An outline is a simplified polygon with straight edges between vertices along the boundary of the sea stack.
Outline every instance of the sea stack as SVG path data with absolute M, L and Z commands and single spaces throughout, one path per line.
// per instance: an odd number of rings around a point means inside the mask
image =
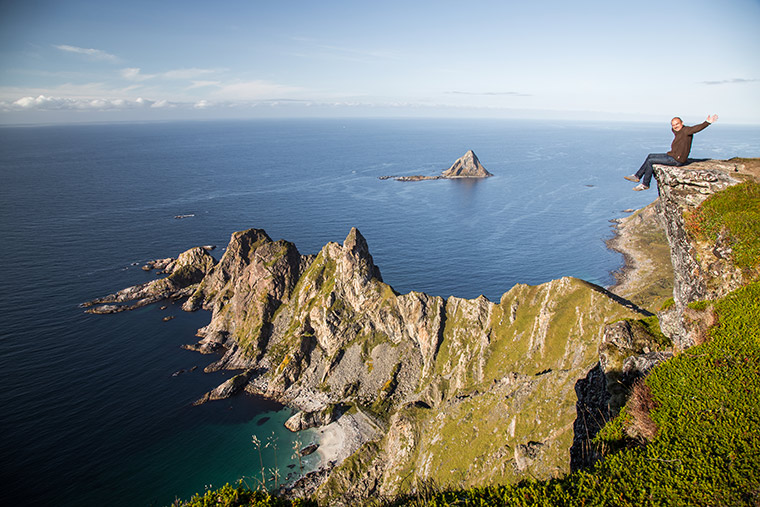
M 494 175 L 485 169 L 473 151 L 469 150 L 463 156 L 456 160 L 452 166 L 441 174 L 443 178 L 486 178 Z

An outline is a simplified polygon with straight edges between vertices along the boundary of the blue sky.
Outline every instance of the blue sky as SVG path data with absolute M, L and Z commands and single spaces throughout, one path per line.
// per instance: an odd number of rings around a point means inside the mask
M 760 123 L 760 0 L 618 1 L 394 1 L 221 1 L 0 0 L 0 123 L 27 123 L 277 117 L 372 116 L 613 119 L 664 121 L 681 114 L 687 124 L 702 121 L 708 113 L 718 113 L 725 123 Z

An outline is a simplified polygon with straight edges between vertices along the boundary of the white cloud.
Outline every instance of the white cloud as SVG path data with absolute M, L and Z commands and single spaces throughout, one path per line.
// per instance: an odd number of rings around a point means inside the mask
M 153 75 L 148 75 L 142 74 L 140 68 L 125 68 L 120 70 L 120 74 L 123 78 L 134 81 L 142 81 L 153 78 Z
M 702 84 L 711 85 L 736 84 L 743 83 L 752 83 L 760 81 L 760 80 L 756 79 L 733 78 L 735 79 L 729 79 L 717 81 L 703 81 Z
M 230 83 L 220 85 L 218 90 L 212 93 L 217 97 L 223 100 L 257 100 L 279 98 L 305 91 L 301 88 L 286 85 L 282 85 L 261 80 L 253 80 L 251 81 L 241 81 Z
M 160 75 L 162 78 L 167 79 L 191 80 L 205 75 L 216 73 L 218 71 L 211 69 L 188 68 L 186 69 L 177 69 L 168 71 Z
M 315 59 L 338 60 L 356 62 L 379 61 L 393 61 L 401 59 L 396 51 L 383 49 L 365 49 L 357 47 L 341 46 L 321 42 L 320 40 L 308 37 L 291 37 L 293 41 L 303 44 L 303 49 L 299 52 L 290 52 L 292 56 Z
M 526 97 L 533 95 L 514 91 L 493 91 L 479 92 L 457 91 L 444 92 L 448 94 L 461 95 L 484 96 L 515 96 Z
M 4 101 L 0 103 L 0 111 L 60 111 L 64 110 L 110 111 L 144 109 L 152 108 L 181 107 L 183 103 L 171 103 L 165 100 L 156 101 L 142 98 L 133 99 L 119 98 L 110 98 L 60 97 L 40 95 L 36 97 L 26 96 L 12 102 Z
M 217 72 L 216 70 L 210 69 L 191 68 L 185 69 L 176 69 L 167 71 L 162 73 L 150 74 L 144 74 L 140 68 L 134 67 L 121 69 L 120 74 L 122 78 L 134 81 L 143 81 L 153 79 L 178 80 L 189 80 Z
M 54 47 L 62 51 L 84 55 L 91 59 L 96 60 L 110 61 L 115 62 L 119 61 L 118 57 L 105 51 L 97 49 L 88 48 L 84 48 L 68 45 L 55 45 Z
M 202 81 L 197 81 L 193 80 L 191 85 L 186 88 L 189 89 L 199 88 L 213 86 L 221 86 L 223 82 L 219 81 L 206 81 L 200 80 Z

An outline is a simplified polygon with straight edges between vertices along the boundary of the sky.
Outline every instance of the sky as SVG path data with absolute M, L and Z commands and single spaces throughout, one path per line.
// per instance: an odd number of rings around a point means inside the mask
M 215 2 L 188 0 L 0 0 L 0 123 L 9 124 L 292 117 L 406 117 L 541 118 L 648 121 L 669 121 L 672 116 L 681 116 L 687 124 L 700 123 L 708 114 L 717 113 L 723 122 L 760 124 L 760 0 L 638 0 L 634 2 L 576 0 L 454 1 L 219 0 Z

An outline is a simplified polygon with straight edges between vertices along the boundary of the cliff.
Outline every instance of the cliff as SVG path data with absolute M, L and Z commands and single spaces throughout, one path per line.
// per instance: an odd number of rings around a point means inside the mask
M 591 439 L 629 403 L 629 393 L 654 367 L 704 339 L 714 313 L 688 307 L 698 299 L 719 298 L 757 278 L 757 264 L 736 262 L 742 250 L 732 232 L 722 229 L 708 238 L 693 228 L 708 197 L 755 178 L 753 163 L 710 161 L 681 168 L 655 167 L 661 195 L 656 205 L 625 223 L 645 228 L 649 220 L 665 227 L 671 258 L 673 293 L 673 302 L 659 309 L 663 291 L 648 295 L 644 282 L 621 290 L 628 299 L 582 280 L 567 277 L 537 286 L 516 285 L 495 302 L 484 299 L 441 298 L 416 292 L 401 295 L 384 283 L 363 236 L 353 228 L 342 244 L 329 243 L 315 256 L 301 255 L 292 243 L 273 240 L 257 228 L 234 233 L 222 259 L 214 265 L 203 256 L 184 255 L 183 269 L 194 276 L 175 276 L 173 268 L 167 278 L 91 302 L 92 312 L 131 308 L 130 298 L 188 297 L 183 309 L 206 308 L 212 312 L 211 323 L 198 331 L 200 340 L 189 348 L 222 356 L 209 369 L 238 369 L 244 371 L 200 399 L 199 403 L 231 395 L 241 390 L 262 394 L 301 409 L 287 425 L 295 430 L 319 424 L 340 437 L 351 434 L 337 454 L 323 456 L 327 464 L 311 487 L 297 486 L 296 491 L 310 493 L 329 503 L 352 504 L 376 495 L 395 495 L 431 481 L 443 487 L 516 482 L 524 478 L 546 479 L 591 466 L 605 453 Z M 647 265 L 664 281 L 667 263 Z M 653 312 L 658 311 L 663 333 Z
M 728 230 L 719 231 L 715 240 L 702 239 L 694 227 L 699 206 L 716 193 L 743 182 L 758 180 L 757 160 L 744 161 L 724 161 L 704 161 L 681 167 L 655 166 L 655 174 L 660 194 L 660 213 L 667 218 L 665 224 L 675 277 L 673 295 L 674 305 L 659 315 L 663 331 L 671 337 L 677 350 L 683 350 L 701 341 L 699 326 L 693 325 L 694 315 L 685 316 L 687 305 L 695 301 L 717 299 L 746 284 L 757 277 L 757 269 L 736 262 Z
M 441 174 L 445 178 L 484 178 L 494 176 L 484 168 L 475 154 L 472 150 L 468 150 L 465 155 L 461 157 L 448 169 Z
M 200 399 L 199 403 L 231 395 L 243 389 L 273 398 L 302 410 L 290 425 L 297 430 L 314 424 L 359 425 L 365 428 L 337 458 L 351 457 L 334 471 L 320 491 L 325 498 L 345 499 L 345 495 L 395 494 L 413 481 L 433 479 L 442 484 L 475 483 L 482 480 L 515 481 L 525 477 L 547 477 L 570 470 L 567 458 L 576 436 L 575 384 L 596 367 L 602 324 L 611 319 L 643 317 L 641 310 L 596 285 L 568 277 L 538 286 L 516 285 L 495 304 L 482 296 L 473 300 L 436 297 L 417 292 L 399 294 L 383 281 L 361 233 L 353 228 L 342 244 L 329 243 L 315 256 L 302 256 L 291 242 L 271 240 L 262 230 L 235 232 L 224 255 L 198 283 L 177 289 L 183 294 L 192 289 L 183 309 L 206 308 L 212 312 L 211 322 L 197 332 L 201 340 L 189 347 L 204 353 L 219 353 L 222 357 L 207 369 L 240 369 L 244 372 Z M 124 290 L 118 294 L 143 294 L 138 290 Z

